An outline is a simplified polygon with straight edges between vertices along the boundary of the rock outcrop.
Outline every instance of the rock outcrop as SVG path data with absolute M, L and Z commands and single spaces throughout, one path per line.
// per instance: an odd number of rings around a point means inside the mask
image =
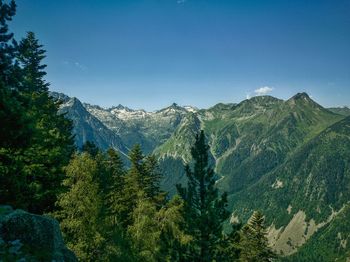
M 29 213 L 22 210 L 14 210 L 9 206 L 0 206 L 0 261 L 44 261 L 67 262 L 73 262 L 77 261 L 75 254 L 66 247 L 63 241 L 58 222 L 54 219 L 46 216 L 42 216 Z

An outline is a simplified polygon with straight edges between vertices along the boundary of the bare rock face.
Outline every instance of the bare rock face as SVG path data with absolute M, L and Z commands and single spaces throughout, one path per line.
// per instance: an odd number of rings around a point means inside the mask
M 14 210 L 8 206 L 0 206 L 0 257 L 11 260 L 12 259 L 27 261 L 44 261 L 67 262 L 73 262 L 77 261 L 75 254 L 66 247 L 63 241 L 58 222 L 56 220 L 49 217 L 31 214 L 22 210 Z

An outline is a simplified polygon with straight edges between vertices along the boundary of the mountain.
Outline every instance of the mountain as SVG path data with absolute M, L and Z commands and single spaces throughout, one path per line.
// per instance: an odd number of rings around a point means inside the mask
M 216 184 L 220 191 L 227 191 L 229 198 L 229 207 L 232 212 L 231 221 L 246 221 L 254 210 L 261 209 L 266 216 L 269 226 L 269 240 L 276 251 L 287 256 L 290 261 L 301 261 L 298 253 L 307 252 L 317 257 L 317 251 L 312 254 L 311 250 L 318 245 L 324 247 L 333 258 L 344 258 L 350 249 L 348 242 L 350 229 L 344 219 L 349 211 L 347 206 L 350 199 L 350 144 L 349 140 L 350 128 L 350 118 L 345 115 L 346 110 L 327 109 L 316 103 L 305 93 L 299 93 L 287 100 L 283 100 L 268 96 L 260 96 L 245 100 L 239 103 L 219 104 L 207 109 L 201 109 L 173 104 L 163 109 L 152 112 L 131 109 L 121 105 L 109 108 L 103 108 L 94 105 L 82 104 L 79 100 L 61 95 L 55 96 L 63 101 L 61 109 L 74 121 L 77 145 L 81 145 L 82 141 L 91 140 L 104 149 L 112 145 L 125 155 L 135 143 L 140 144 L 145 153 L 152 153 L 157 156 L 164 176 L 162 187 L 172 195 L 176 193 L 175 185 L 186 181 L 183 165 L 191 163 L 190 148 L 193 143 L 195 134 L 201 129 L 205 131 L 210 148 L 210 159 L 216 167 L 217 179 Z M 335 233 L 326 231 L 330 228 L 340 234 L 335 240 Z M 329 247 L 330 239 L 334 245 Z
M 121 138 L 124 145 L 128 148 L 130 148 L 136 144 L 140 144 L 145 152 L 148 153 L 152 152 L 156 147 L 166 142 L 171 136 L 184 117 L 193 110 L 191 109 L 181 107 L 174 103 L 169 107 L 153 112 L 147 112 L 143 110 L 134 110 L 120 105 L 117 107 L 106 109 L 96 106 L 85 104 L 85 106 L 88 112 L 99 120 L 108 128 L 116 133 Z
M 235 139 L 235 143 L 224 152 L 218 156 L 217 172 L 226 177 L 219 183 L 224 191 L 233 192 L 238 191 L 256 181 L 261 177 L 281 164 L 292 151 L 331 124 L 341 119 L 341 118 L 323 108 L 310 99 L 306 94 L 299 94 L 286 101 L 277 100 L 270 97 L 257 97 L 253 99 L 244 101 L 235 108 L 230 117 L 233 121 L 229 124 L 235 128 L 231 131 L 229 127 L 215 139 L 221 142 L 223 134 L 227 137 L 227 133 L 232 134 L 236 134 Z
M 337 114 L 345 116 L 350 116 L 350 109 L 348 107 L 344 106 L 345 107 L 339 107 L 329 108 L 327 109 Z
M 83 104 L 76 98 L 71 98 L 63 94 L 52 92 L 51 91 L 50 95 L 61 102 L 59 113 L 66 114 L 66 116 L 73 121 L 73 132 L 75 136 L 75 142 L 77 147 L 81 148 L 84 143 L 88 141 L 92 141 L 100 148 L 104 150 L 109 149 L 107 148 L 112 147 L 118 151 L 124 156 L 127 154 L 128 150 L 124 145 L 120 137 L 114 132 L 108 128 L 95 117 L 89 113 Z
M 172 195 L 176 193 L 175 184 L 182 184 L 186 182 L 186 178 L 184 170 L 184 164 L 190 162 L 191 155 L 190 154 L 191 145 L 193 145 L 195 140 L 195 136 L 201 129 L 200 125 L 200 121 L 196 115 L 191 112 L 184 117 L 179 124 L 169 139 L 164 143 L 158 147 L 154 150 L 154 154 L 158 157 L 161 170 L 163 174 L 166 174 L 162 183 L 162 187 L 164 188 Z
M 235 219 L 246 219 L 250 214 L 252 210 L 259 209 L 263 210 L 270 225 L 270 239 L 276 249 L 287 255 L 292 254 L 318 231 L 332 222 L 341 214 L 343 209 L 347 206 L 350 200 L 350 116 L 329 127 L 295 151 L 282 165 L 267 174 L 258 181 L 250 185 L 244 190 L 230 196 L 231 204 L 236 210 Z M 343 237 L 350 240 L 350 226 L 338 233 L 343 233 Z

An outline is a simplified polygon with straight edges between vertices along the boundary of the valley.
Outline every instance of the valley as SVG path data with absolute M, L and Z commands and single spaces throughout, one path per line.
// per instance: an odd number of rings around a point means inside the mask
M 287 256 L 290 261 L 299 261 L 298 251 L 307 250 L 308 256 L 316 256 L 319 252 L 312 248 L 316 244 L 326 248 L 327 254 L 333 258 L 345 259 L 349 251 L 350 229 L 344 221 L 350 200 L 350 119 L 346 108 L 335 108 L 327 109 L 316 103 L 305 93 L 299 93 L 285 101 L 269 96 L 259 96 L 234 104 L 219 104 L 207 109 L 198 109 L 194 107 L 184 107 L 174 104 L 166 108 L 152 112 L 141 110 L 133 110 L 121 105 L 107 109 L 83 103 L 76 99 L 56 93 L 51 95 L 62 101 L 61 112 L 66 114 L 74 123 L 75 140 L 78 147 L 88 140 L 103 149 L 111 147 L 119 151 L 125 162 L 129 162 L 126 156 L 133 145 L 140 144 L 143 151 L 152 154 L 158 158 L 163 175 L 162 188 L 172 195 L 176 193 L 175 185 L 186 181 L 183 165 L 191 162 L 190 147 L 194 141 L 195 134 L 204 129 L 210 148 L 210 161 L 216 167 L 217 187 L 223 192 L 227 192 L 229 197 L 229 209 L 232 214 L 232 221 L 245 223 L 254 210 L 263 210 L 269 225 L 269 241 L 277 253 Z M 333 236 L 342 236 L 332 240 L 335 244 L 331 246 L 326 243 L 331 238 L 326 228 L 334 228 Z

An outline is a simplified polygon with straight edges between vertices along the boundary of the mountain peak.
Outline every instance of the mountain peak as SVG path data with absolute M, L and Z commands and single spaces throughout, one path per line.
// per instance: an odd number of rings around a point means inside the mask
M 111 107 L 109 110 L 111 111 L 114 110 L 122 110 L 129 111 L 129 112 L 133 111 L 133 110 L 127 107 L 120 104 L 119 105 Z
M 168 113 L 182 112 L 187 110 L 186 109 L 180 106 L 176 103 L 172 103 L 171 105 L 167 107 L 157 111 L 157 112 L 169 114 Z
M 286 101 L 291 105 L 302 104 L 316 104 L 318 103 L 314 102 L 306 92 L 300 92 L 302 93 L 298 93 Z
M 178 104 L 174 102 L 175 103 L 173 103 L 168 107 L 166 108 L 168 109 L 183 110 L 183 107 L 179 106 Z
M 298 93 L 291 98 L 295 100 L 302 99 L 307 100 L 311 100 L 310 96 L 305 92 L 300 92 L 302 93 Z
M 199 109 L 197 107 L 191 106 L 184 106 L 184 108 L 186 111 L 194 113 L 198 111 Z
M 263 103 L 261 104 L 271 103 L 275 103 L 281 101 L 281 100 L 275 97 L 269 95 L 266 95 L 262 96 L 255 96 L 249 99 L 250 100 L 245 100 L 242 102 L 247 101 L 260 104 Z

